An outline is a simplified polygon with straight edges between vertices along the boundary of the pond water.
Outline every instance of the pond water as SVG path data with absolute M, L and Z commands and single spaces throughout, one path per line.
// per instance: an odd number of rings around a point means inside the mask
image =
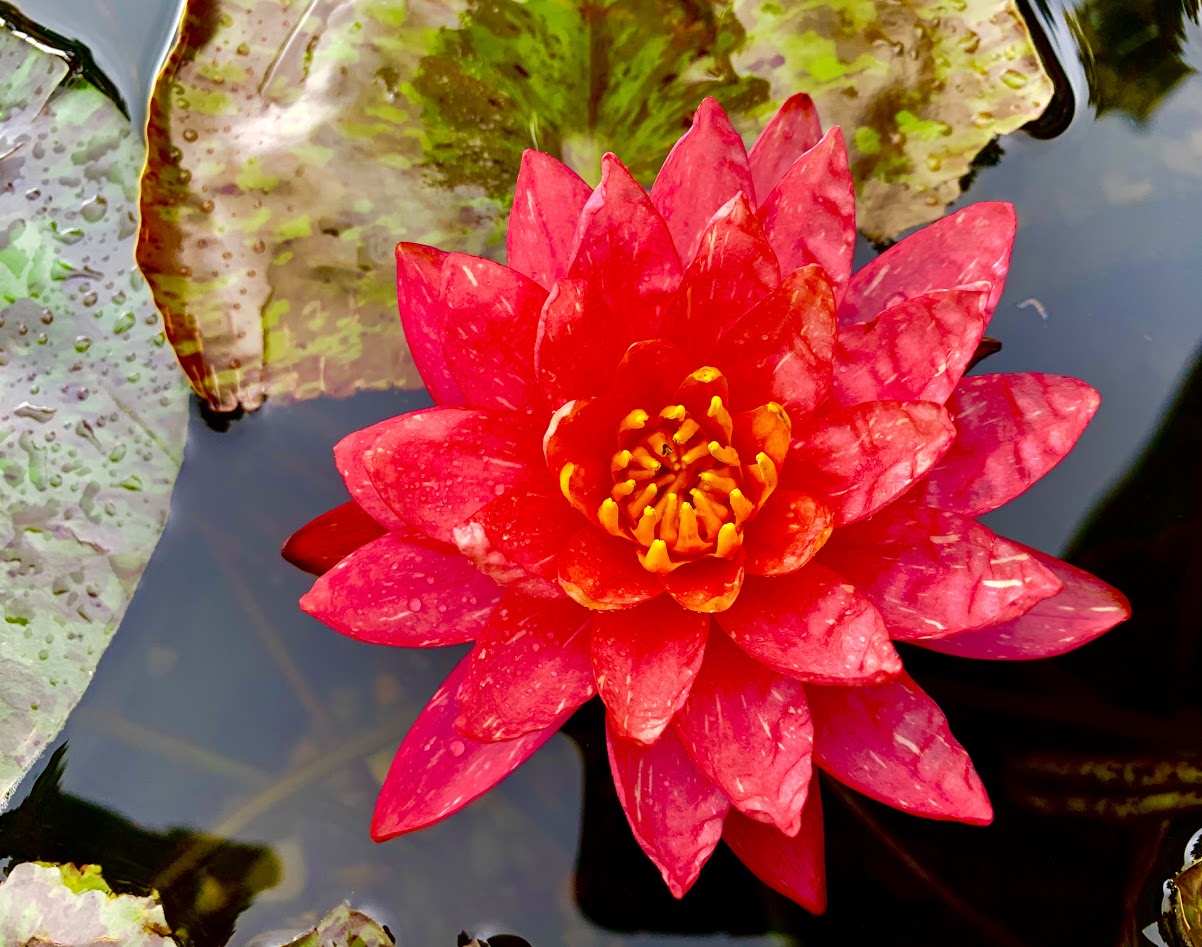
M 864 800 L 826 791 L 831 910 L 817 920 L 767 892 L 731 858 L 719 852 L 687 899 L 674 903 L 630 840 L 599 757 L 597 720 L 585 714 L 499 788 L 439 827 L 380 846 L 367 837 L 372 802 L 396 742 L 460 653 L 373 649 L 333 634 L 295 608 L 309 580 L 279 559 L 279 543 L 300 523 L 344 498 L 328 449 L 341 434 L 428 402 L 423 394 L 387 393 L 277 405 L 224 425 L 195 413 L 169 524 L 121 628 L 60 742 L 68 747 L 58 790 L 44 760 L 14 798 L 15 813 L 0 821 L 0 857 L 102 862 L 111 883 L 158 887 L 198 944 L 242 943 L 264 929 L 295 927 L 346 897 L 388 924 L 402 945 L 450 945 L 459 929 L 519 932 L 537 946 L 723 944 L 1133 944 L 1158 911 L 1161 881 L 1177 866 L 1184 841 L 1202 824 L 1201 592 L 1202 558 L 1202 100 L 1202 35 L 1188 1 L 1079 0 L 1030 12 L 1060 57 L 1063 110 L 1052 137 L 1010 136 L 962 200 L 1012 200 L 1022 222 L 1009 282 L 990 333 L 1005 344 L 987 368 L 1078 375 L 1102 391 L 1104 406 L 1074 453 L 1035 489 L 990 519 L 995 530 L 1084 564 L 1131 595 L 1135 619 L 1076 656 L 1029 666 L 977 664 L 907 651 L 907 664 L 942 705 L 991 789 L 998 820 L 988 829 L 921 822 Z M 136 114 L 175 16 L 175 0 L 92 3 L 87 18 L 68 0 L 29 0 L 25 13 L 90 46 Z

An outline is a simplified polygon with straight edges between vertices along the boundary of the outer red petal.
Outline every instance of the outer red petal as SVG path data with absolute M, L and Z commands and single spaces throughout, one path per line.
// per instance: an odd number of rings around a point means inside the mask
M 322 514 L 303 526 L 289 537 L 281 551 L 282 557 L 297 567 L 314 575 L 321 575 L 350 553 L 383 534 L 386 530 L 352 499 Z
M 462 714 L 454 723 L 462 734 L 486 741 L 505 741 L 555 725 L 595 694 L 588 648 L 589 636 L 588 613 L 565 599 L 550 601 L 507 592 L 497 606 L 467 660 L 467 671 L 458 694 Z
M 855 196 L 842 131 L 836 127 L 829 130 L 821 141 L 796 161 L 772 191 L 761 199 L 759 213 L 767 236 L 778 257 L 782 271 L 787 272 L 807 264 L 816 263 L 824 268 L 838 299 L 842 297 L 850 276 L 855 243 Z
M 888 682 L 867 687 L 807 687 L 815 729 L 814 761 L 825 771 L 847 785 L 872 798 L 917 816 L 985 825 L 992 820 L 992 809 L 984 788 L 965 749 L 953 738 L 941 709 L 905 674 Z
M 743 545 L 746 555 L 747 574 L 759 576 L 780 575 L 795 571 L 808 563 L 831 536 L 833 521 L 830 511 L 806 494 L 791 490 L 782 490 L 774 494 L 762 512 L 746 526 Z
M 1024 548 L 997 535 L 970 518 L 956 514 L 908 506 L 887 512 L 868 522 L 838 532 L 822 553 L 822 561 L 841 573 L 877 606 L 895 640 L 936 638 L 1013 619 L 1060 590 L 1060 581 Z
M 741 558 L 723 559 L 710 557 L 701 559 L 667 574 L 666 591 L 682 608 L 701 613 L 716 613 L 729 609 L 738 596 L 745 577 L 745 570 Z
M 681 280 L 679 323 L 676 336 L 683 345 L 693 344 L 699 350 L 709 349 L 721 331 L 744 315 L 764 297 L 773 292 L 780 284 L 780 270 L 774 253 L 746 196 L 740 193 L 718 209 L 702 233 L 696 251 Z
M 996 509 L 1020 494 L 1046 474 L 1069 453 L 1099 407 L 1100 395 L 1087 384 L 1075 378 L 1032 373 L 979 375 L 964 379 L 948 403 L 958 432 L 954 445 L 933 469 L 918 495 L 928 505 L 975 516 Z
M 895 499 L 931 469 L 952 443 L 956 431 L 945 408 L 931 402 L 902 402 L 880 401 L 832 410 L 793 427 L 793 446 L 783 472 L 787 483 L 816 496 L 833 512 L 837 527 L 863 519 Z
M 1016 229 L 1016 218 L 1012 205 L 1000 202 L 983 202 L 971 205 L 937 221 L 897 243 L 855 274 L 848 286 L 840 311 L 840 324 L 851 324 L 871 319 L 884 309 L 913 296 L 983 281 L 992 286 L 985 310 L 986 319 L 991 315 L 1003 290 Z
M 464 406 L 486 410 L 517 411 L 529 408 L 534 400 L 534 346 L 540 311 L 547 294 L 543 288 L 516 271 L 479 257 L 454 253 L 443 260 L 441 298 L 446 309 L 444 353 L 463 399 Z
M 823 821 L 820 794 L 816 783 L 809 794 L 803 811 L 800 829 L 796 837 L 790 838 L 770 826 L 733 812 L 727 815 L 722 838 L 740 859 L 762 882 L 815 914 L 822 914 L 826 909 L 826 879 L 824 857 Z
M 710 623 L 706 616 L 682 610 L 668 598 L 660 598 L 629 610 L 595 614 L 591 650 L 597 690 L 606 706 L 610 723 L 620 737 L 642 743 L 651 743 L 657 740 L 686 699 L 702 663 Z
M 813 732 L 802 684 L 774 673 L 743 654 L 720 635 L 715 635 L 698 678 L 673 727 L 701 772 L 720 787 L 736 808 L 756 819 L 774 824 L 782 833 L 797 834 L 810 782 Z
M 638 562 L 633 544 L 604 534 L 596 527 L 588 526 L 575 533 L 563 550 L 559 559 L 559 581 L 565 592 L 580 605 L 595 610 L 628 608 L 659 595 L 663 590 L 662 578 L 646 571 Z
M 333 450 L 336 467 L 343 479 L 348 491 L 361 508 L 384 527 L 392 529 L 405 529 L 405 523 L 384 501 L 370 478 L 365 460 L 366 456 L 383 433 L 391 428 L 398 420 L 394 417 L 348 434 L 335 444 Z
M 822 140 L 822 131 L 817 110 L 808 94 L 798 93 L 786 99 L 749 151 L 749 161 L 757 195 L 761 201 L 773 190 L 796 160 Z
M 550 155 L 529 149 L 524 152 L 516 182 L 506 239 L 508 265 L 549 290 L 555 281 L 566 273 L 571 259 L 578 219 L 591 192 L 589 186 L 572 170 Z
M 420 376 L 434 401 L 443 406 L 463 405 L 464 400 L 445 353 L 446 311 L 441 298 L 441 281 L 442 265 L 448 254 L 436 248 L 414 243 L 399 243 L 396 250 L 398 308 L 408 347 Z
M 984 283 L 974 287 L 932 292 L 910 298 L 885 311 L 868 323 L 846 326 L 839 332 L 835 374 L 835 394 L 844 405 L 880 400 L 921 400 L 945 403 L 969 365 L 985 329 L 984 307 L 990 287 Z
M 651 199 L 670 229 L 681 259 L 691 260 L 699 238 L 712 215 L 738 193 L 745 193 L 749 200 L 754 200 L 754 186 L 743 141 L 716 100 L 707 97 L 697 109 L 690 129 L 678 140 L 665 160 L 651 189 Z
M 660 871 L 674 897 L 681 898 L 694 883 L 721 836 L 723 820 L 730 805 L 721 791 L 695 768 L 675 734 L 670 730 L 649 747 L 621 739 L 607 726 L 609 758 L 618 796 L 636 840 Z
M 562 594 L 558 581 L 557 556 L 579 524 L 563 497 L 524 492 L 513 492 L 494 499 L 470 517 L 466 523 L 452 530 L 456 546 L 481 571 L 501 585 L 512 586 L 528 594 L 544 597 L 556 597 Z
M 407 413 L 394 419 L 364 457 L 369 477 L 386 504 L 405 525 L 444 542 L 453 542 L 453 531 L 486 504 L 508 490 L 548 487 L 545 467 L 539 451 L 538 433 L 517 415 L 494 415 L 459 408 L 435 408 Z
M 303 610 L 343 634 L 365 642 L 403 647 L 439 647 L 476 639 L 500 593 L 496 584 L 473 568 L 470 562 L 455 553 L 389 534 L 372 541 L 344 559 L 319 578 L 299 602 Z
M 607 153 L 602 159 L 601 182 L 593 192 L 581 213 L 577 244 L 567 276 L 587 282 L 595 293 L 620 302 L 611 331 L 624 342 L 658 337 L 674 301 L 683 268 L 667 226 L 653 205 L 649 196 L 615 156 Z
M 817 266 L 807 266 L 787 274 L 779 288 L 722 333 L 715 350 L 718 361 L 730 380 L 735 409 L 751 408 L 775 400 L 784 406 L 794 421 L 813 410 L 826 398 L 830 389 L 835 338 L 835 298 L 823 270 Z
M 1030 554 L 1057 577 L 1063 586 L 1060 592 L 1041 601 L 1024 614 L 1010 621 L 940 639 L 914 642 L 932 650 L 969 658 L 995 660 L 1032 660 L 1057 656 L 1090 642 L 1131 616 L 1130 606 L 1123 594 L 1086 571 L 1029 548 Z
M 541 313 L 535 347 L 535 361 L 539 383 L 545 398 L 550 405 L 557 406 L 575 398 L 593 396 L 604 390 L 626 348 L 625 334 L 614 332 L 615 318 L 606 302 L 582 280 L 560 280 L 552 290 Z
M 860 684 L 878 682 L 901 672 L 901 661 L 889 640 L 885 625 L 873 605 L 838 575 L 817 562 L 799 571 L 779 578 L 749 582 L 735 605 L 717 619 L 720 625 L 738 645 L 763 664 L 805 681 L 834 684 Z
M 487 743 L 472 740 L 459 734 L 452 724 L 461 713 L 457 696 L 467 665 L 466 657 L 452 672 L 419 715 L 398 749 L 377 800 L 371 828 L 373 840 L 382 841 L 433 824 L 453 814 L 499 783 L 539 748 L 570 715 L 570 710 L 550 728 L 511 741 Z

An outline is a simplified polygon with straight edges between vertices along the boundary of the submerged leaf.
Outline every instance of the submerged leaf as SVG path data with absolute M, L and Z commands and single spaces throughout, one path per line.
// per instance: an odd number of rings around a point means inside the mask
M 131 597 L 166 520 L 171 491 L 181 460 L 187 421 L 187 393 L 144 280 L 133 265 L 134 201 L 141 158 L 137 136 L 114 104 L 86 82 L 63 83 L 65 63 L 11 33 L 0 31 L 0 354 L 0 652 L 0 802 L 58 731 L 84 690 Z
M 362 947 L 393 947 L 395 940 L 384 927 L 378 924 L 366 915 L 350 908 L 345 902 L 327 913 L 313 930 L 280 946 L 285 947 Z

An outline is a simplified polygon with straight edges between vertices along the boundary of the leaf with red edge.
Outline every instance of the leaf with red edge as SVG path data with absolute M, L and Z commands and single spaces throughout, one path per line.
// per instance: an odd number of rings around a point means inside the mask
M 592 667 L 589 657 L 589 614 L 567 599 L 551 601 L 506 591 L 467 659 L 467 669 L 457 697 L 462 711 L 454 726 L 463 734 L 486 741 L 505 741 L 554 725 L 595 694 Z
M 780 287 L 722 333 L 714 349 L 714 357 L 726 373 L 732 387 L 733 406 L 737 409 L 751 408 L 773 400 L 783 405 L 795 422 L 818 406 L 827 396 L 831 384 L 835 334 L 835 299 L 822 267 L 808 265 L 785 275 Z
M 1081 647 L 1130 617 L 1130 605 L 1121 592 L 1084 570 L 1033 549 L 1027 549 L 1028 553 L 1057 577 L 1062 584 L 1061 591 L 1039 602 L 1021 616 L 1006 622 L 933 640 L 914 642 L 932 650 L 968 658 L 988 660 L 1033 660 L 1057 656 Z
M 584 207 L 577 229 L 577 242 L 567 276 L 587 282 L 593 290 L 622 303 L 610 330 L 624 342 L 657 337 L 673 304 L 683 268 L 668 228 L 651 202 L 651 198 L 616 156 L 607 153 L 602 160 L 601 180 Z
M 793 447 L 785 466 L 783 483 L 811 493 L 832 511 L 837 527 L 863 519 L 897 498 L 932 468 L 952 443 L 956 431 L 945 408 L 930 402 L 879 401 L 829 410 L 793 427 Z
M 628 608 L 659 595 L 664 590 L 662 577 L 648 572 L 639 564 L 633 543 L 603 534 L 598 527 L 589 526 L 581 529 L 569 540 L 559 557 L 559 581 L 564 590 L 573 600 L 587 608 L 601 610 Z
M 743 544 L 748 575 L 759 576 L 781 575 L 800 569 L 814 557 L 830 537 L 833 525 L 832 514 L 823 505 L 808 495 L 794 490 L 783 490 L 775 492 L 764 508 L 745 528 Z
M 945 403 L 971 363 L 985 328 L 984 306 L 989 288 L 987 283 L 971 287 L 932 292 L 912 297 L 890 308 L 868 323 L 845 326 L 839 331 L 834 379 L 836 398 L 847 405 L 879 400 L 921 400 Z
M 808 794 L 797 835 L 791 838 L 770 825 L 754 820 L 733 811 L 727 815 L 722 838 L 743 864 L 765 884 L 815 914 L 824 914 L 827 905 L 823 818 L 820 793 L 816 780 Z
M 750 580 L 735 605 L 717 619 L 719 624 L 732 640 L 757 660 L 799 680 L 833 684 L 860 684 L 878 682 L 901 672 L 901 661 L 889 640 L 885 625 L 872 603 L 831 570 L 816 562 L 805 568 L 780 578 Z
M 979 202 L 968 206 L 925 227 L 894 245 L 857 272 L 849 283 L 839 311 L 840 324 L 847 325 L 868 321 L 882 311 L 907 299 L 934 291 L 954 288 L 983 281 L 990 285 L 990 293 L 984 309 L 986 321 L 991 316 L 1003 291 L 1017 225 L 1013 205 L 1003 202 Z
M 916 494 L 925 504 L 974 516 L 994 510 L 1025 491 L 1058 464 L 1071 450 L 1101 404 L 1098 392 L 1080 379 L 1036 373 L 977 375 L 963 380 L 947 403 L 957 429 L 957 438 Z
M 702 663 L 711 622 L 706 616 L 681 609 L 670 598 L 662 597 L 631 609 L 597 614 L 593 618 L 591 653 L 598 693 L 605 704 L 610 724 L 622 738 L 650 744 L 658 739 L 674 715 L 685 701 Z
M 673 336 L 686 348 L 695 340 L 700 348 L 708 348 L 719 334 L 777 288 L 780 282 L 780 268 L 752 207 L 744 195 L 739 194 L 717 210 L 702 233 L 697 248 L 684 273 L 680 287 L 680 304 Z
M 453 726 L 461 711 L 457 696 L 468 665 L 467 657 L 457 665 L 419 715 L 399 747 L 377 799 L 371 827 L 372 839 L 380 842 L 433 824 L 455 813 L 498 784 L 549 739 L 571 713 L 567 711 L 547 729 L 504 742 L 479 742 L 463 736 Z
M 574 171 L 544 152 L 528 149 L 523 152 L 515 187 L 506 236 L 507 261 L 509 266 L 549 290 L 568 271 L 578 218 L 592 190 Z
M 770 822 L 787 835 L 797 834 L 810 782 L 813 732 L 802 683 L 785 678 L 752 660 L 719 634 L 715 634 L 706 655 L 706 659 L 687 701 L 674 720 L 674 729 L 701 772 L 720 787 L 736 808 L 756 819 Z
M 397 302 L 406 343 L 422 382 L 435 402 L 443 406 L 458 406 L 465 402 L 446 356 L 446 309 L 441 300 L 442 264 L 449 254 L 437 248 L 415 243 L 401 242 L 395 248 Z
M 798 92 L 786 99 L 757 138 L 750 150 L 748 156 L 757 197 L 761 201 L 769 195 L 796 160 L 821 140 L 822 130 L 819 117 L 810 95 Z
M 807 264 L 816 263 L 823 267 L 838 299 L 842 298 L 851 273 L 855 241 L 855 193 L 841 129 L 829 129 L 820 142 L 795 162 L 768 195 L 760 197 L 759 214 L 769 241 L 776 252 L 782 271 L 787 272 Z
M 467 642 L 477 638 L 501 592 L 496 585 L 458 554 L 388 533 L 358 549 L 321 576 L 299 602 L 302 609 L 338 632 L 364 642 L 402 647 L 439 647 Z
M 668 574 L 665 585 L 666 591 L 682 608 L 701 613 L 717 613 L 730 608 L 738 596 L 745 577 L 745 571 L 741 557 L 728 559 L 707 557 L 685 565 Z
M 405 521 L 391 509 L 380 495 L 370 477 L 365 458 L 382 434 L 396 424 L 397 418 L 390 418 L 344 436 L 334 445 L 333 452 L 336 467 L 349 493 L 362 509 L 388 529 L 405 529 Z
M 1060 581 L 1024 548 L 999 536 L 967 516 L 905 505 L 897 510 L 889 510 L 869 521 L 837 532 L 820 557 L 822 562 L 838 571 L 875 604 L 895 640 L 937 638 L 1015 618 L 1060 590 Z
M 482 572 L 501 585 L 511 586 L 527 594 L 554 598 L 562 593 L 558 581 L 557 556 L 578 525 L 576 515 L 562 496 L 515 491 L 494 499 L 453 530 L 454 541 L 459 550 Z
M 322 514 L 303 526 L 287 539 L 281 551 L 283 558 L 295 566 L 314 575 L 321 575 L 347 555 L 386 532 L 375 519 L 370 516 L 352 499 Z
M 384 502 L 405 525 L 442 542 L 453 542 L 453 531 L 487 503 L 509 490 L 551 487 L 541 455 L 537 430 L 515 414 L 500 415 L 458 408 L 430 408 L 395 417 L 363 457 L 369 476 Z
M 992 809 L 984 788 L 965 749 L 953 738 L 942 710 L 905 674 L 882 684 L 852 688 L 811 686 L 806 688 L 815 729 L 814 760 L 826 772 L 848 786 L 876 800 L 917 816 L 985 825 L 992 820 Z
M 695 114 L 690 128 L 675 144 L 663 162 L 650 192 L 652 202 L 669 227 L 681 260 L 693 259 L 700 237 L 709 225 L 710 218 L 731 199 L 742 192 L 750 202 L 755 198 L 751 171 L 742 139 L 717 101 L 708 97 L 702 101 Z
M 724 818 L 731 805 L 718 788 L 697 770 L 678 739 L 670 728 L 654 745 L 645 746 L 619 738 L 607 725 L 607 740 L 610 765 L 618 797 L 636 840 L 659 870 L 672 894 L 679 899 L 690 889 L 719 841 Z

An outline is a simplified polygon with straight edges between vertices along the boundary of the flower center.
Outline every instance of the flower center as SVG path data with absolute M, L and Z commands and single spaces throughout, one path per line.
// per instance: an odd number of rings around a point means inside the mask
M 597 521 L 611 534 L 631 540 L 642 547 L 637 556 L 646 570 L 662 574 L 703 556 L 732 557 L 742 546 L 743 527 L 769 497 L 778 480 L 777 464 L 764 449 L 767 439 L 783 430 L 787 441 L 788 417 L 779 405 L 771 404 L 741 415 L 736 423 L 721 393 L 694 400 L 693 411 L 684 403 L 669 403 L 655 412 L 641 407 L 630 411 L 616 426 L 617 449 L 611 459 L 612 488 L 597 510 Z M 702 389 L 724 381 L 719 370 L 705 366 L 689 376 L 688 382 Z

